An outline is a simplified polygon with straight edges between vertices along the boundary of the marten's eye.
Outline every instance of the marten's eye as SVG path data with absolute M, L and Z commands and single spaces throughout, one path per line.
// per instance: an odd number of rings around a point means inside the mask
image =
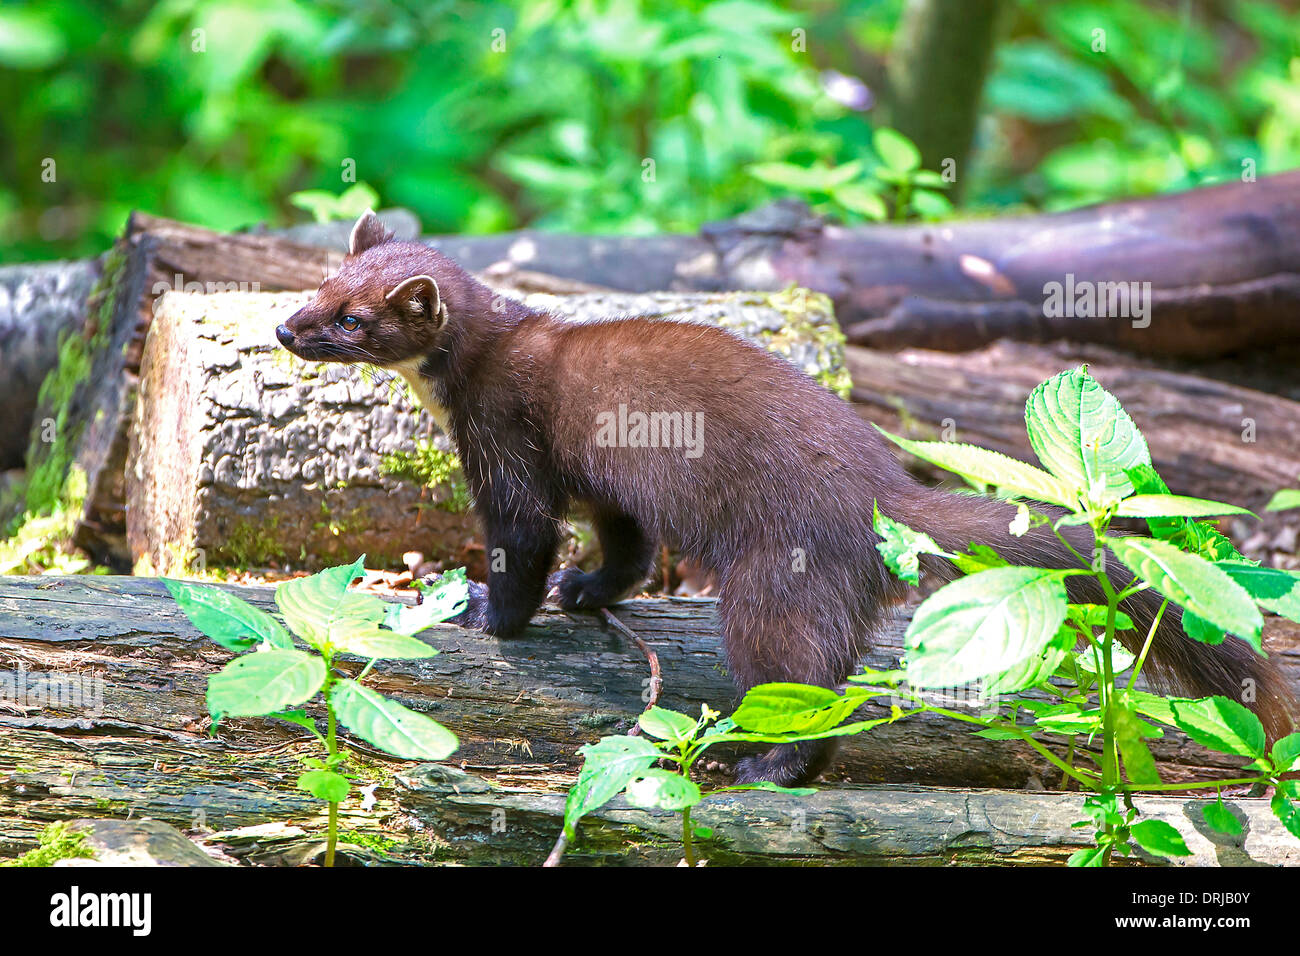
M 360 328 L 361 324 L 360 320 L 356 316 L 350 315 L 346 315 L 337 322 L 338 326 L 346 332 L 352 333 L 356 331 Z

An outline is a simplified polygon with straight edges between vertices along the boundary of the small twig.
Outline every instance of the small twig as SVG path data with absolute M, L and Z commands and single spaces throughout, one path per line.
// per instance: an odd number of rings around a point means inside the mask
M 558 867 L 564 852 L 567 846 L 567 836 L 562 828 L 561 834 L 543 864 L 543 867 Z
M 640 637 L 606 608 L 601 608 L 601 614 L 610 625 L 636 644 L 648 660 L 651 673 L 650 682 L 650 695 L 646 703 L 646 710 L 657 705 L 662 685 L 662 680 L 659 662 L 657 655 Z M 628 735 L 637 735 L 639 731 L 639 726 L 634 726 Z

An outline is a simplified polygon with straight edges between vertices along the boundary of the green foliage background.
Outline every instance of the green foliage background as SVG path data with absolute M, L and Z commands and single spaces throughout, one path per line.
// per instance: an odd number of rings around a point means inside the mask
M 868 76 L 890 49 L 902 0 L 662 2 L 658 0 L 521 0 L 517 2 L 361 0 L 124 0 L 43 0 L 0 6 L 0 254 L 6 261 L 99 253 L 135 207 L 220 228 L 305 220 L 288 196 L 301 189 L 342 190 L 344 161 L 390 205 L 408 205 L 432 232 L 486 232 L 522 226 L 598 232 L 690 230 L 788 192 L 747 170 L 754 163 L 871 163 L 874 111 L 856 112 L 827 95 L 824 70 Z M 1239 177 L 1246 159 L 1262 174 L 1300 165 L 1300 15 L 1293 4 L 1240 0 L 1060 0 L 1038 3 L 1008 1 L 1011 8 L 988 86 L 963 204 L 978 214 L 1022 206 L 1052 208 Z M 806 31 L 806 53 L 791 48 L 795 29 Z M 1106 53 L 1091 50 L 1097 29 L 1105 30 Z M 54 183 L 41 178 L 46 158 L 56 161 Z M 655 160 L 654 182 L 642 178 L 646 158 Z

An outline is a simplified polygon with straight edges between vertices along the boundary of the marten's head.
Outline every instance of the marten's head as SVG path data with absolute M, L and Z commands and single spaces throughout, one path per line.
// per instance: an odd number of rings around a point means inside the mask
M 311 301 L 275 330 L 277 339 L 286 349 L 307 360 L 396 366 L 428 354 L 438 343 L 450 315 L 455 314 L 459 299 L 467 299 L 474 282 L 466 273 L 435 250 L 417 243 L 396 241 L 369 209 L 354 225 L 349 240 L 349 251 L 337 273 L 325 280 Z

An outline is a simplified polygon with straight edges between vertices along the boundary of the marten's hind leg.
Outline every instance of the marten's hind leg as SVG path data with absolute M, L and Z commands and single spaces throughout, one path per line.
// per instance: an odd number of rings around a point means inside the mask
M 567 568 L 551 576 L 549 586 L 556 591 L 556 603 L 565 610 L 596 609 L 615 603 L 646 578 L 653 563 L 655 544 L 642 530 L 633 517 L 616 511 L 598 509 L 593 517 L 602 553 L 602 566 L 593 572 L 584 572 L 577 568 Z
M 742 695 L 755 685 L 771 682 L 799 682 L 837 689 L 852 674 L 868 633 L 863 609 L 847 607 L 831 576 L 813 577 L 807 572 L 794 573 L 777 563 L 746 561 L 744 568 L 734 569 L 723 584 L 719 605 L 724 643 L 731 675 Z M 835 755 L 837 741 L 833 738 L 775 746 L 759 756 L 745 758 L 737 764 L 737 783 L 769 781 L 788 786 L 810 782 L 827 768 Z

